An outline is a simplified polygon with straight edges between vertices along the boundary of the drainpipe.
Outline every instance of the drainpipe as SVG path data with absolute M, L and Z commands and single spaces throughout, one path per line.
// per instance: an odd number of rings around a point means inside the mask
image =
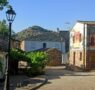
M 85 52 L 86 45 L 84 44 L 86 44 L 85 40 L 86 42 L 85 37 L 86 35 L 85 30 L 85 26 L 86 24 L 84 22 L 84 29 L 83 27 L 84 32 L 82 33 L 84 33 L 83 40 L 83 68 L 85 71 L 85 61 L 86 63 L 85 58 L 86 60 L 85 55 L 86 57 Z

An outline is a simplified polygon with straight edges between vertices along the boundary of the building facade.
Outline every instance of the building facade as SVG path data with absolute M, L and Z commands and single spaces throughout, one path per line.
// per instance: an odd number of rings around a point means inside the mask
M 15 48 L 20 49 L 21 48 L 20 45 L 20 41 L 15 39 L 11 39 L 11 48 Z
M 88 70 L 94 68 L 95 68 L 95 21 L 77 21 L 75 25 L 73 27 L 70 32 L 70 50 L 69 61 L 69 65 L 72 67 L 76 67 Z
M 29 52 L 27 51 L 32 51 L 44 48 L 55 48 L 63 52 L 64 54 L 65 52 L 65 42 L 63 41 L 64 42 L 52 41 L 36 41 L 28 40 L 24 40 L 21 42 L 21 46 L 20 46 L 22 50 L 26 51 Z

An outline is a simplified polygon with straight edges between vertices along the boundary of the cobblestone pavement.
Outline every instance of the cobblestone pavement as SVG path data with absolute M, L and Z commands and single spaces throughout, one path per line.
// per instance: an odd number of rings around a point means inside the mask
M 41 75 L 36 77 L 28 77 L 24 75 L 19 75 L 15 76 L 11 76 L 10 79 L 10 90 L 33 90 L 39 87 L 46 82 L 45 75 Z M 3 86 L 4 88 L 4 83 L 0 83 L 0 90 L 4 90 L 4 89 Z
M 59 67 L 47 67 L 46 72 L 46 77 L 48 78 L 48 82 L 44 85 L 38 89 L 36 90 L 95 90 L 95 72 L 94 70 L 89 72 L 77 72 L 65 70 L 63 66 Z
M 9 79 L 11 79 L 10 87 L 10 90 L 95 90 L 95 72 L 94 70 L 89 72 L 77 72 L 66 70 L 64 66 L 57 66 L 55 67 L 48 67 L 47 66 L 45 75 L 43 75 L 33 78 L 22 75 L 20 76 L 13 76 Z M 2 84 L 0 84 L 0 90 L 3 90 L 2 86 L 4 85 Z M 49 79 L 48 80 L 46 83 L 45 80 L 45 79 Z M 42 85 L 42 84 L 44 81 L 45 83 Z

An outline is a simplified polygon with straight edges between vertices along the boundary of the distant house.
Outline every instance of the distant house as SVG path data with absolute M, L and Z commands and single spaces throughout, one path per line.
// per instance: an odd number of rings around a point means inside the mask
M 94 68 L 95 68 L 95 21 L 77 21 L 75 25 L 73 27 L 70 32 L 70 50 L 69 65 L 72 67 L 76 67 L 81 68 L 87 70 Z
M 36 50 L 40 49 L 51 48 L 55 48 L 61 51 L 63 53 L 61 54 L 68 52 L 69 48 L 69 31 L 60 31 L 58 32 L 45 29 L 39 26 L 32 26 L 34 27 L 30 27 L 18 33 L 17 33 L 15 38 L 21 41 L 21 42 L 20 46 L 22 50 L 27 51 L 27 52 Z
M 43 48 L 55 48 L 63 52 L 64 54 L 65 52 L 65 42 L 63 41 L 61 42 L 54 39 L 48 40 L 40 40 L 42 39 L 38 40 L 24 39 L 26 40 L 21 41 L 21 49 L 28 52 L 28 51 L 32 51 Z M 39 36 L 39 38 L 40 38 L 40 37 Z M 48 37 L 47 36 L 47 38 L 48 38 Z M 55 36 L 55 38 L 56 38 L 56 37 Z
M 64 37 L 63 36 L 65 36 L 64 34 L 62 37 L 61 33 L 60 36 L 61 34 L 61 39 L 58 32 L 51 31 L 43 28 L 39 26 L 32 26 L 34 27 L 30 27 L 20 32 L 16 35 L 19 40 L 21 40 L 21 44 L 19 45 L 21 45 L 21 49 L 25 51 L 31 51 L 43 48 L 56 48 L 62 52 L 65 53 L 65 44 Z
M 0 51 L 7 52 L 8 50 L 9 41 L 8 40 L 8 35 L 7 37 L 0 35 Z M 11 48 L 20 48 L 20 41 L 16 39 L 11 38 Z
M 20 41 L 12 38 L 11 41 L 11 48 L 20 48 L 18 49 L 22 48 L 20 46 Z
M 2 69 L 2 71 L 0 71 L 0 80 L 4 79 L 5 73 L 6 72 L 6 68 L 8 67 L 6 65 L 7 65 L 7 57 L 6 56 L 8 55 L 8 45 L 9 45 L 9 42 L 8 42 L 8 36 L 7 37 L 4 37 L 4 36 L 0 35 L 0 62 L 1 64 L 0 64 L 1 66 L 0 67 Z M 11 48 L 20 48 L 20 41 L 19 40 L 11 39 Z M 2 68 L 1 67 L 2 67 Z

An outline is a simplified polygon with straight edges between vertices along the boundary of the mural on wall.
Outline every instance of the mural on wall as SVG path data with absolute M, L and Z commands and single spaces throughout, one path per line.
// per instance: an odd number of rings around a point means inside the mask
M 73 39 L 73 46 L 76 47 L 80 47 L 80 43 L 82 39 L 81 33 L 78 31 L 76 32 L 74 32 Z
M 95 49 L 95 24 L 89 24 L 87 25 L 87 29 L 88 41 L 88 46 L 90 47 L 94 47 Z

